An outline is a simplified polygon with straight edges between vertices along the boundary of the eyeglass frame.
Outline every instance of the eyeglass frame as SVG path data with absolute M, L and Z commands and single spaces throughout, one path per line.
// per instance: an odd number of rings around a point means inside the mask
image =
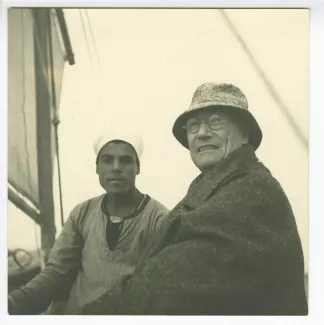
M 218 114 L 216 113 L 212 115 L 207 119 L 201 119 L 199 120 L 195 118 L 190 118 L 188 119 L 186 124 L 181 127 L 188 133 L 193 134 L 197 134 L 200 129 L 202 122 L 203 122 L 207 125 L 209 129 L 215 131 L 219 130 L 220 124 L 221 123 L 217 123 L 217 125 L 213 126 L 211 124 L 210 120 L 215 117 L 217 117 L 218 121 L 216 122 L 221 122 L 225 120 Z M 193 123 L 197 122 L 197 130 L 195 131 L 189 131 L 190 126 L 187 125 L 188 123 L 191 119 L 197 120 Z

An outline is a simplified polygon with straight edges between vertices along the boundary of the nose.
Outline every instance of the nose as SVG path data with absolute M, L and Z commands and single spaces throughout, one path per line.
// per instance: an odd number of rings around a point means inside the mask
M 211 135 L 211 131 L 209 127 L 206 122 L 202 120 L 200 123 L 198 132 L 197 133 L 197 137 L 198 137 L 202 138 L 207 137 Z
M 115 159 L 113 163 L 113 171 L 116 172 L 120 172 L 122 168 L 121 169 L 121 165 L 118 159 Z

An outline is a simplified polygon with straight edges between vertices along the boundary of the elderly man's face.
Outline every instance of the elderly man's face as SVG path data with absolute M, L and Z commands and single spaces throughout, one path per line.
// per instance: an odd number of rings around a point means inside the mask
M 226 114 L 218 112 L 206 111 L 204 112 L 199 112 L 187 121 L 186 125 L 189 148 L 192 159 L 196 166 L 203 172 L 211 168 L 219 161 L 225 158 L 244 143 L 248 143 L 248 137 L 246 132 Z

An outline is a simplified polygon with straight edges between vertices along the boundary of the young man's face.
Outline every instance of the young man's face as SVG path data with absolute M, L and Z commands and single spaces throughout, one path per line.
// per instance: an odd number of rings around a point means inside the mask
M 99 176 L 100 185 L 105 189 L 108 194 L 122 194 L 127 192 L 131 189 L 135 187 L 135 181 L 136 177 L 139 173 L 139 165 L 138 167 L 136 152 L 130 144 L 120 141 L 113 141 L 106 144 L 101 150 L 98 157 L 96 171 Z

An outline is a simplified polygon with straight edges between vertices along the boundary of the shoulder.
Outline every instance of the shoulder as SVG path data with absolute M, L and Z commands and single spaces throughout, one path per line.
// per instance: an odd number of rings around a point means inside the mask
M 149 197 L 148 201 L 145 207 L 142 212 L 142 217 L 147 220 L 146 221 L 151 232 L 153 232 L 160 228 L 160 226 L 165 223 L 163 222 L 166 220 L 169 213 L 169 209 L 163 205 L 163 204 L 153 198 Z
M 101 209 L 101 205 L 104 194 L 97 196 L 82 202 L 76 205 L 72 210 L 70 215 L 72 222 L 77 223 L 82 223 L 84 222 L 86 217 L 88 216 L 90 211 L 92 211 L 96 209 Z
M 247 169 L 227 180 L 213 195 L 210 204 L 214 211 L 221 207 L 225 210 L 236 215 L 242 215 L 253 217 L 257 217 L 258 222 L 281 224 L 283 228 L 288 225 L 294 225 L 294 215 L 289 200 L 280 184 L 265 166 L 261 162 L 253 165 Z
M 288 201 L 288 199 L 281 185 L 277 179 L 271 174 L 270 170 L 266 167 L 260 162 L 258 162 L 250 167 L 246 174 L 243 178 L 241 184 L 246 187 L 250 186 L 250 191 L 255 194 L 263 196 L 266 196 L 269 200 L 273 199 L 278 201 L 278 199 Z
M 153 213 L 159 215 L 164 215 L 168 214 L 170 210 L 164 205 L 155 199 L 151 197 L 149 197 L 149 199 L 147 203 L 146 208 L 152 212 Z
M 209 209 L 209 213 L 214 213 L 221 210 L 227 213 L 253 215 L 257 215 L 261 214 L 265 216 L 271 215 L 271 219 L 277 219 L 284 215 L 289 216 L 289 220 L 293 214 L 290 203 L 279 182 L 275 179 L 267 168 L 263 164 L 258 162 L 229 175 L 215 188 L 209 193 L 208 198 L 200 208 Z
M 260 162 L 257 162 L 250 165 L 246 168 L 229 175 L 221 184 L 220 189 L 228 190 L 236 194 L 239 193 L 243 196 L 253 195 L 255 197 L 262 195 L 273 196 L 281 196 L 286 197 L 284 192 L 280 184 L 276 178 L 271 174 L 270 170 L 266 167 Z

